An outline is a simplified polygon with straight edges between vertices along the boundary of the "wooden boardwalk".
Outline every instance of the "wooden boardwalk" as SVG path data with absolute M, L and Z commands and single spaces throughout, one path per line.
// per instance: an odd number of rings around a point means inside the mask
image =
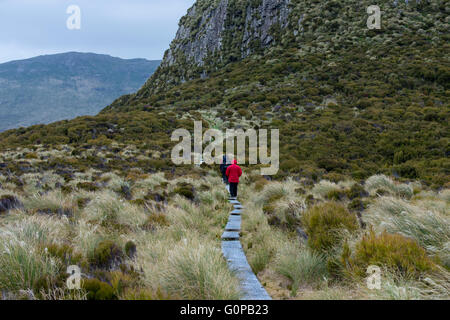
M 239 279 L 242 292 L 242 300 L 271 300 L 271 298 L 259 281 L 249 265 L 241 244 L 240 241 L 240 235 L 242 221 L 241 216 L 243 207 L 240 202 L 235 199 L 229 199 L 230 203 L 234 205 L 234 209 L 230 214 L 230 216 L 224 232 L 222 236 L 222 252 L 227 261 L 229 268 L 236 274 Z

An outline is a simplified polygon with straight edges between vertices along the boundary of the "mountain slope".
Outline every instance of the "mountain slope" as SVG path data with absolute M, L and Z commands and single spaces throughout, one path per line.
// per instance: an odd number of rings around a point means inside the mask
M 379 1 L 382 11 L 382 30 L 369 30 L 366 25 L 368 1 L 318 1 L 312 0 L 270 1 L 213 1 L 199 0 L 180 22 L 180 30 L 157 71 L 137 93 L 123 96 L 101 112 L 97 117 L 7 133 L 0 137 L 7 147 L 39 143 L 85 143 L 102 135 L 110 141 L 164 145 L 160 151 L 169 169 L 174 166 L 169 162 L 171 142 L 162 137 L 155 139 L 140 133 L 149 131 L 142 116 L 153 118 L 150 128 L 164 127 L 166 137 L 174 127 L 192 125 L 192 119 L 202 119 L 211 126 L 223 129 L 235 127 L 254 128 L 279 128 L 281 140 L 281 167 L 278 177 L 289 176 L 341 180 L 349 176 L 360 180 L 378 172 L 406 179 L 419 179 L 438 188 L 449 181 L 449 104 L 448 93 L 450 80 L 447 8 L 441 1 Z M 123 123 L 124 118 L 140 117 L 133 122 Z M 108 130 L 118 125 L 122 126 L 124 131 Z M 80 127 L 79 133 L 74 134 L 74 128 Z M 269 26 L 267 33 L 262 26 Z M 98 123 L 92 130 L 92 122 Z
M 117 95 L 129 93 L 138 89 L 159 65 L 160 61 L 148 61 L 144 59 L 137 59 L 125 60 L 104 55 L 72 52 L 61 54 L 42 56 L 29 59 L 0 64 L 0 131 L 8 129 L 40 123 L 48 123 L 64 119 L 68 119 L 83 115 L 91 115 L 95 114 L 112 101 Z

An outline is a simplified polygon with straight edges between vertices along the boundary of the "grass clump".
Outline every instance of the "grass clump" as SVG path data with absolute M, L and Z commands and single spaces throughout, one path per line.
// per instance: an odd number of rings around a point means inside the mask
M 163 213 L 153 213 L 151 214 L 150 214 L 145 222 L 142 226 L 143 229 L 149 231 L 154 231 L 157 227 L 164 226 L 168 226 L 169 222 L 166 215 Z
M 129 258 L 133 258 L 135 257 L 137 252 L 137 248 L 136 244 L 133 241 L 129 240 L 125 245 L 125 253 Z
M 358 222 L 355 216 L 349 212 L 343 205 L 333 202 L 318 204 L 304 213 L 301 220 L 308 237 L 308 243 L 310 247 L 316 250 L 325 252 L 340 244 L 342 239 L 342 231 L 345 230 L 352 232 L 358 230 Z
M 384 230 L 390 233 L 397 233 L 413 239 L 421 246 L 426 249 L 430 255 L 438 257 L 444 266 L 450 269 L 450 221 L 449 217 L 435 209 L 431 211 L 419 204 L 413 204 L 404 200 L 391 197 L 381 197 L 370 207 L 367 213 L 367 219 L 379 232 Z
M 327 270 L 326 259 L 324 255 L 308 248 L 295 245 L 286 245 L 278 254 L 276 261 L 276 271 L 288 278 L 292 281 L 292 294 L 295 296 L 300 285 L 306 285 L 315 286 L 319 284 L 328 274 Z
M 233 300 L 239 298 L 238 283 L 225 263 L 220 250 L 208 244 L 192 243 L 188 245 L 179 245 L 173 250 L 168 258 L 168 264 L 163 276 L 163 282 L 166 290 L 185 299 L 202 300 L 208 299 L 219 300 Z
M 3 253 L 0 253 L 0 289 L 12 292 L 17 292 L 18 290 L 31 289 L 40 278 L 53 278 L 58 274 L 60 265 L 57 261 L 49 256 L 31 249 L 22 243 L 10 243 L 1 248 Z
M 83 257 L 81 254 L 74 252 L 74 248 L 69 245 L 65 244 L 58 244 L 54 243 L 47 246 L 46 247 L 47 252 L 52 256 L 57 258 L 62 262 L 63 262 L 67 265 L 73 265 L 78 264 L 82 261 Z
M 417 242 L 398 234 L 391 234 L 384 232 L 378 235 L 373 231 L 371 231 L 366 235 L 357 243 L 353 254 L 348 250 L 344 250 L 343 257 L 348 272 L 359 277 L 364 277 L 368 266 L 373 265 L 381 266 L 395 273 L 407 278 L 418 278 L 425 273 L 435 270 L 435 264 L 427 255 L 425 250 L 419 246 Z
M 113 300 L 117 298 L 114 291 L 113 287 L 109 285 L 109 284 L 94 278 L 95 279 L 84 279 L 81 284 L 81 288 L 87 291 L 87 300 Z
M 194 186 L 188 183 L 183 182 L 178 184 L 174 191 L 175 194 L 178 194 L 190 200 L 194 200 L 195 198 L 195 191 Z
M 414 192 L 412 187 L 406 184 L 400 184 L 395 182 L 390 178 L 384 175 L 374 175 L 367 179 L 365 184 L 365 188 L 368 193 L 372 195 L 376 195 L 377 194 L 381 195 L 386 193 L 397 196 L 409 199 L 413 196 Z
M 94 250 L 93 255 L 91 259 L 91 262 L 94 266 L 105 269 L 113 268 L 114 266 L 119 264 L 123 259 L 124 255 L 122 251 L 114 242 L 109 240 L 101 241 Z
M 313 187 L 311 191 L 313 196 L 316 198 L 321 199 L 326 199 L 335 198 L 339 199 L 342 192 L 342 190 L 340 186 L 333 182 L 326 180 L 322 180 Z
M 91 182 L 80 182 L 75 186 L 79 189 L 84 190 L 90 192 L 94 192 L 99 190 L 100 188 L 95 184 Z
M 0 196 L 0 214 L 4 213 L 12 209 L 19 208 L 21 205 L 20 201 L 14 196 L 12 195 L 4 195 Z

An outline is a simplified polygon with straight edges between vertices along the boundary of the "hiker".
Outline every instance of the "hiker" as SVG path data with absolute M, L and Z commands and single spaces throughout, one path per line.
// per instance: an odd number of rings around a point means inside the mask
M 230 186 L 230 193 L 231 197 L 237 198 L 237 192 L 239 180 L 239 178 L 242 174 L 242 170 L 237 164 L 237 160 L 233 160 L 233 164 L 227 168 L 226 173 Z
M 227 162 L 227 157 L 225 156 L 223 156 L 223 162 L 224 163 L 220 164 L 220 170 L 222 175 L 223 181 L 228 187 L 229 181 L 228 183 L 228 178 L 226 174 L 226 171 L 230 164 L 228 163 Z

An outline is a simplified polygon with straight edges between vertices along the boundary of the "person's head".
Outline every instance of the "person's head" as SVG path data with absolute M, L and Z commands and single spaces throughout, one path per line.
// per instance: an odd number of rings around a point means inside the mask
M 233 161 L 233 164 L 237 165 L 237 160 L 235 158 Z

